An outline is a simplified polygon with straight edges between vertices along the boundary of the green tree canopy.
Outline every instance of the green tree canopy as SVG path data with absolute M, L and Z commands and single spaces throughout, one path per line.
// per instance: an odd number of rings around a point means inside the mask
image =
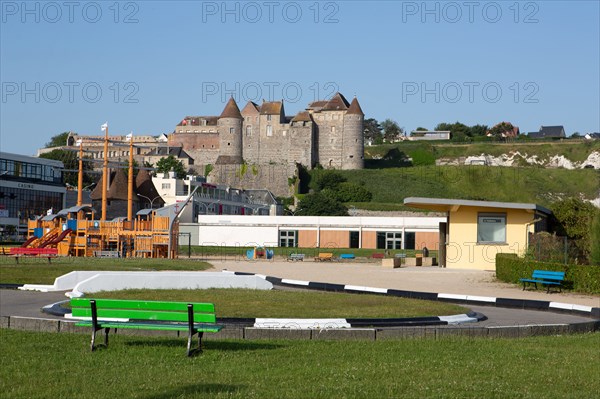
M 317 193 L 308 194 L 299 202 L 298 207 L 301 211 L 301 215 L 314 216 L 348 216 L 348 209 L 341 203 L 321 193 L 317 192 Z
M 383 141 L 382 129 L 378 121 L 373 118 L 369 118 L 364 121 L 364 140 L 371 140 L 375 144 Z
M 159 173 L 167 173 L 171 171 L 174 171 L 178 179 L 183 179 L 186 175 L 186 171 L 184 166 L 182 162 L 176 159 L 173 155 L 169 155 L 168 157 L 164 157 L 159 160 L 156 165 L 156 171 Z
M 63 175 L 64 182 L 75 187 L 78 185 L 78 173 L 79 167 L 78 152 L 59 149 L 55 149 L 47 153 L 41 154 L 39 158 L 50 159 L 60 161 L 64 164 L 65 171 Z M 83 168 L 84 172 L 83 181 L 84 186 L 87 186 L 96 181 L 95 177 L 90 172 L 93 168 L 90 162 L 86 162 L 84 157 Z
M 64 132 L 51 137 L 50 141 L 45 144 L 45 148 L 59 147 L 66 146 L 67 144 L 67 139 L 70 133 L 71 132 Z
M 570 197 L 554 203 L 551 207 L 554 219 L 553 228 L 558 235 L 565 235 L 570 239 L 575 240 L 575 244 L 583 255 L 587 258 L 590 254 L 592 247 L 592 232 L 593 220 L 595 216 L 599 211 L 590 203 L 574 197 Z
M 315 169 L 312 176 L 311 183 L 311 187 L 316 191 L 320 191 L 326 188 L 334 189 L 341 183 L 345 182 L 347 179 L 339 173 L 334 170 L 319 169 Z
M 428 129 L 423 127 L 418 127 L 414 130 L 417 131 L 428 131 Z
M 387 142 L 392 142 L 396 141 L 401 138 L 404 134 L 404 129 L 400 127 L 398 123 L 393 120 L 388 118 L 381 123 L 381 126 L 383 130 L 384 137 Z

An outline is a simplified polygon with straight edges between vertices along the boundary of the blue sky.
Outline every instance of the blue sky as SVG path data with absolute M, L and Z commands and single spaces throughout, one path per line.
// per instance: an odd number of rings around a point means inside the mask
M 431 129 L 440 122 L 493 125 L 501 121 L 510 121 L 525 131 L 536 131 L 540 125 L 564 125 L 567 133 L 600 131 L 600 8 L 599 1 L 499 1 L 495 2 L 377 1 L 258 1 L 254 2 L 218 1 L 77 1 L 71 2 L 1 1 L 0 31 L 0 150 L 32 155 L 54 135 L 69 130 L 84 134 L 100 134 L 100 125 L 108 120 L 111 134 L 168 134 L 185 115 L 219 115 L 231 93 L 242 107 L 247 100 L 284 100 L 287 115 L 295 114 L 316 98 L 325 98 L 339 90 L 350 100 L 356 94 L 367 117 L 393 119 L 408 130 L 421 126 Z

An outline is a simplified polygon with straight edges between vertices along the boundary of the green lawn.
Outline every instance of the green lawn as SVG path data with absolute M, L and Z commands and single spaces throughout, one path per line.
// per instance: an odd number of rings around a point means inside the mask
M 174 260 L 162 259 L 139 259 L 135 258 L 125 259 L 58 257 L 49 264 L 45 258 L 21 258 L 18 265 L 13 258 L 5 257 L 0 257 L 0 283 L 33 284 L 52 284 L 55 278 L 75 270 L 114 271 L 141 271 L 164 270 L 181 270 L 198 271 L 210 269 L 211 265 L 205 262 L 183 259 Z
M 600 185 L 597 171 L 590 169 L 580 170 L 504 167 L 466 166 L 425 166 L 421 167 L 369 169 L 347 171 L 338 171 L 351 182 L 362 185 L 373 194 L 371 209 L 376 209 L 376 203 L 383 203 L 382 210 L 392 203 L 400 203 L 407 197 L 450 198 L 535 203 L 548 206 L 559 197 L 584 197 L 588 199 L 596 198 Z
M 600 355 L 600 334 L 541 337 L 518 339 L 464 339 L 377 341 L 207 341 L 204 354 L 191 358 L 185 357 L 185 340 L 181 339 L 113 336 L 108 350 L 89 352 L 89 335 L 27 332 L 2 329 L 0 333 L 0 388 L 3 398 L 196 398 L 392 398 L 593 398 L 600 390 Z
M 218 317 L 260 317 L 299 318 L 379 318 L 435 316 L 458 314 L 468 312 L 466 308 L 457 305 L 441 302 L 363 294 L 332 293 L 326 292 L 269 291 L 234 289 L 209 289 L 207 290 L 130 290 L 111 292 L 100 292 L 88 296 L 100 298 L 162 300 L 188 302 L 207 302 L 214 303 Z

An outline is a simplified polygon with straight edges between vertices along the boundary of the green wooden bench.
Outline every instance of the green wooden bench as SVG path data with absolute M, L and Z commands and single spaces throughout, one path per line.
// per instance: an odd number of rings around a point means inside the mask
M 217 326 L 214 303 L 193 303 L 135 300 L 102 299 L 82 298 L 72 298 L 71 303 L 73 317 L 86 319 L 76 323 L 76 326 L 92 327 L 91 349 L 93 352 L 96 348 L 95 341 L 97 331 L 104 329 L 105 334 L 104 345 L 108 347 L 108 336 L 110 328 L 142 329 L 147 330 L 188 331 L 187 355 L 191 356 L 194 352 L 201 352 L 203 332 L 217 333 L 223 328 L 222 324 Z M 198 334 L 198 347 L 192 350 L 192 341 L 195 334 Z
M 543 286 L 547 286 L 547 293 L 549 293 L 551 287 L 558 287 L 560 292 L 562 291 L 562 285 L 564 281 L 565 276 L 565 272 L 561 272 L 541 270 L 535 270 L 532 274 L 532 278 L 521 278 L 520 280 L 523 284 L 523 290 L 525 290 L 526 286 L 533 284 L 536 290 L 538 282 Z

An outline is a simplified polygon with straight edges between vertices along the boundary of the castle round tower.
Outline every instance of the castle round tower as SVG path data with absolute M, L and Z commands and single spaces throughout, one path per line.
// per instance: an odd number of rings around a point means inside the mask
M 342 157 L 343 157 L 341 164 L 342 169 L 362 169 L 364 166 L 364 114 L 356 97 L 355 96 L 344 116 L 344 133 Z
M 219 156 L 216 162 L 218 164 L 239 164 L 243 163 L 242 154 L 242 126 L 243 118 L 237 105 L 232 96 L 224 109 L 218 120 L 219 144 L 220 142 Z

